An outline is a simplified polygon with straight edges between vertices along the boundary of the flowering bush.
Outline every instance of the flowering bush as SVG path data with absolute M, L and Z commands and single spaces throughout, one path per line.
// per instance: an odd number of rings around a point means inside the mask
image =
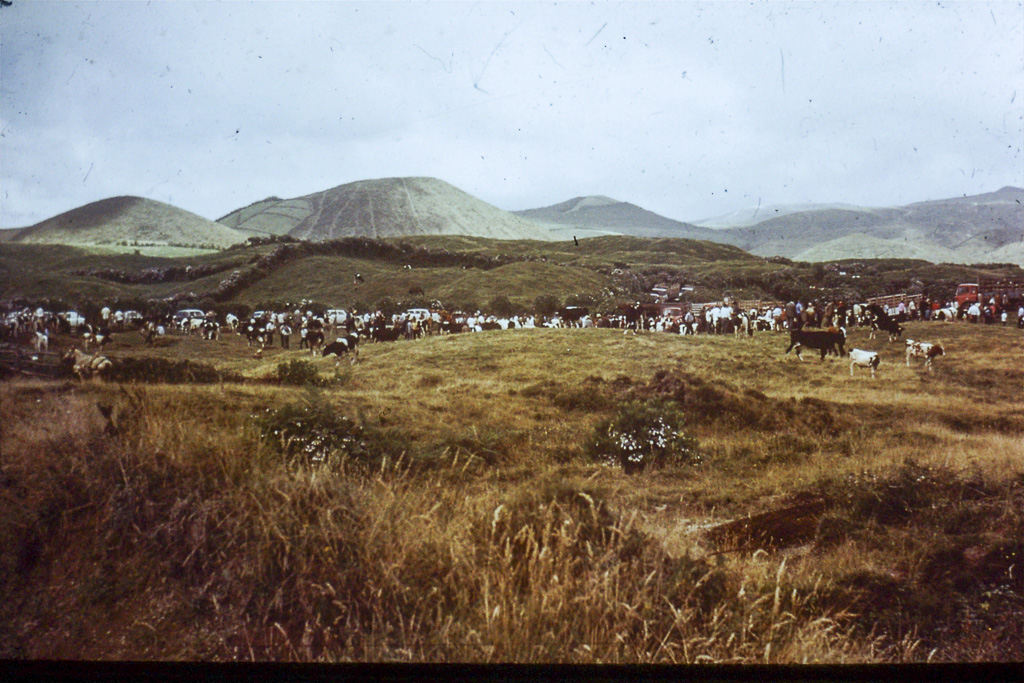
M 645 402 L 632 401 L 623 404 L 615 416 L 600 423 L 597 427 L 589 445 L 589 451 L 594 458 L 610 465 L 620 464 L 627 474 L 641 471 L 646 467 L 662 467 L 670 465 L 697 464 L 701 461 L 697 440 L 682 429 L 683 416 L 670 402 L 659 400 L 650 400 Z
M 272 442 L 286 457 L 299 459 L 314 464 L 323 464 L 336 457 L 340 457 L 356 461 L 362 464 L 372 464 L 379 454 L 374 445 L 374 440 L 364 427 L 348 417 L 339 414 L 325 401 L 312 394 L 305 401 L 286 405 L 277 409 L 267 408 L 262 414 L 255 416 L 262 440 Z

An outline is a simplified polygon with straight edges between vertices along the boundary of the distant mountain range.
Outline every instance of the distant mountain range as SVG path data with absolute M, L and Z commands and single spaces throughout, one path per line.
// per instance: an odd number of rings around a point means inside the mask
M 665 237 L 707 240 L 725 244 L 738 245 L 738 238 L 729 233 L 670 219 L 643 209 L 638 206 L 602 196 L 576 197 L 575 199 L 548 207 L 512 212 L 517 215 L 542 225 L 560 239 L 568 240 L 577 237 L 616 234 L 638 237 L 657 238 Z
M 1024 189 L 1006 187 L 996 192 L 975 196 L 925 202 L 890 208 L 830 208 L 790 213 L 747 226 L 727 229 L 741 238 L 736 245 L 761 256 L 781 255 L 795 260 L 816 261 L 850 258 L 922 258 L 934 262 L 980 263 L 985 262 L 1022 262 L 1024 233 Z
M 678 222 L 653 214 L 633 205 L 601 197 L 585 197 L 549 207 L 516 212 L 564 233 L 573 232 L 583 237 L 589 232 L 647 237 L 685 237 L 733 245 L 760 256 L 780 256 L 803 261 L 829 261 L 856 258 L 908 258 L 955 263 L 1024 263 L 1024 189 L 1007 187 L 991 194 L 917 203 L 903 207 L 872 208 L 843 205 L 818 205 L 800 210 L 796 207 L 766 207 L 702 221 L 705 225 Z M 764 219 L 752 223 L 759 214 Z
M 396 237 L 419 235 L 462 235 L 508 240 L 567 240 L 606 235 L 704 240 L 735 246 L 759 256 L 780 256 L 803 261 L 885 258 L 913 258 L 939 263 L 1024 263 L 1024 189 L 1009 187 L 982 195 L 916 203 L 901 207 L 872 208 L 843 205 L 815 205 L 811 207 L 766 207 L 701 221 L 702 225 L 674 220 L 605 196 L 579 197 L 548 207 L 512 212 L 500 210 L 441 180 L 430 178 L 390 178 L 355 182 L 293 199 L 271 197 L 234 211 L 215 222 L 163 203 L 136 197 L 116 197 L 83 206 L 27 228 L 3 231 L 0 241 L 94 245 L 166 244 L 221 248 L 256 235 L 289 235 L 299 239 L 318 241 L 349 236 Z

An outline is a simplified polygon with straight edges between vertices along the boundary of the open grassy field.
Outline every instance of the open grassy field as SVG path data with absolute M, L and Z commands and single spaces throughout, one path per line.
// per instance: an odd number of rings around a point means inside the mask
M 1019 329 L 909 322 L 905 336 L 946 346 L 932 373 L 904 364 L 903 348 L 852 329 L 848 346 L 880 351 L 878 380 L 838 359 L 797 361 L 782 335 L 697 338 L 603 330 L 525 330 L 458 335 L 365 346 L 352 366 L 275 347 L 257 361 L 238 336 L 210 342 L 172 335 L 149 349 L 132 335 L 118 335 L 107 352 L 125 365 L 142 357 L 150 366 L 185 361 L 208 363 L 234 379 L 207 384 L 8 379 L 0 385 L 0 657 L 63 658 L 368 661 L 794 663 L 1013 661 L 1024 658 L 1024 371 Z M 695 457 L 633 474 L 594 460 L 595 430 L 634 400 L 681 412 L 683 429 L 699 443 Z M 295 360 L 313 363 L 321 386 L 293 386 L 281 380 L 280 365 Z

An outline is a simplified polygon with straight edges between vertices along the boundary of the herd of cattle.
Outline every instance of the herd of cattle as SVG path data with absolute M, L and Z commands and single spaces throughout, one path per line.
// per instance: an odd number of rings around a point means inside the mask
M 787 354 L 793 349 L 798 357 L 802 361 L 801 348 L 805 346 L 819 351 L 822 362 L 829 352 L 841 357 L 845 355 L 846 330 L 842 327 L 831 327 L 825 330 L 790 329 L 790 343 L 785 352 Z M 886 311 L 875 303 L 866 308 L 871 317 L 869 339 L 873 339 L 879 331 L 887 334 L 890 343 L 899 339 L 904 331 L 898 320 L 891 317 Z M 923 342 L 907 339 L 905 343 L 906 351 L 906 364 L 910 368 L 912 358 L 923 358 L 925 367 L 931 372 L 933 359 L 946 353 L 943 347 L 940 343 Z M 873 379 L 880 364 L 879 352 L 859 349 L 853 349 L 849 352 L 851 377 L 856 367 L 869 368 Z
M 803 347 L 818 351 L 822 361 L 829 354 L 849 357 L 851 377 L 856 367 L 870 368 L 872 378 L 879 365 L 878 352 L 859 349 L 845 350 L 847 328 L 857 326 L 870 327 L 870 339 L 883 332 L 891 343 L 898 340 L 904 331 L 901 322 L 918 317 L 912 308 L 836 303 L 816 307 L 792 303 L 745 310 L 726 304 L 691 305 L 682 315 L 663 314 L 641 305 L 625 306 L 612 315 L 591 315 L 586 308 L 569 306 L 549 316 L 517 316 L 501 317 L 422 309 L 387 316 L 379 311 L 358 315 L 334 308 L 321 315 L 299 310 L 289 313 L 259 311 L 246 321 L 230 313 L 220 321 L 214 313 L 189 308 L 170 316 L 144 316 L 102 308 L 101 319 L 92 325 L 73 313 L 54 314 L 26 309 L 5 315 L 0 326 L 0 338 L 26 340 L 37 354 L 48 351 L 51 329 L 80 338 L 82 349 L 74 345 L 63 358 L 81 379 L 104 374 L 113 364 L 101 352 L 115 334 L 137 329 L 148 346 L 165 334 L 189 335 L 215 341 L 225 332 L 243 336 L 257 358 L 277 341 L 283 349 L 291 349 L 292 338 L 298 335 L 298 349 L 325 357 L 334 355 L 336 363 L 346 356 L 353 362 L 357 361 L 359 344 L 419 339 L 425 336 L 522 328 L 611 328 L 631 332 L 663 332 L 684 335 L 719 335 L 752 336 L 758 331 L 790 333 L 786 355 L 792 350 L 801 361 Z M 920 357 L 931 372 L 933 359 L 946 353 L 940 344 L 906 340 L 906 362 L 909 367 L 912 358 Z M 963 317 L 954 309 L 940 309 L 918 319 L 951 321 Z

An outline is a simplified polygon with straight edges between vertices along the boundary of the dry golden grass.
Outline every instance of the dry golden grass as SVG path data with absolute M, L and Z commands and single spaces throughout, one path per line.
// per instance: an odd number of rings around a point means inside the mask
M 271 383 L 278 362 L 312 357 L 276 349 L 255 361 L 239 338 L 210 342 L 180 338 L 151 350 L 125 335 L 110 350 L 112 355 L 202 360 L 247 376 L 250 383 L 133 385 L 15 380 L 0 383 L 0 657 L 37 657 L 524 662 L 816 663 L 1020 660 L 1023 623 L 1019 565 L 1024 522 L 1020 337 L 1013 329 L 911 324 L 910 337 L 942 341 L 948 349 L 933 373 L 905 366 L 901 347 L 852 331 L 853 345 L 882 351 L 881 377 L 849 376 L 849 362 L 787 358 L 783 336 L 693 339 L 602 330 L 529 330 L 461 335 L 365 346 L 347 378 L 318 393 Z M 626 399 L 655 396 L 680 402 L 705 455 L 700 465 L 627 474 L 589 461 L 585 447 L 595 425 Z M 321 401 L 362 424 L 370 447 L 382 456 L 369 469 L 335 458 L 322 465 L 283 458 L 252 416 L 305 400 Z M 720 545 L 706 531 L 715 524 L 779 509 L 808 498 L 823 501 L 819 527 L 795 543 L 760 548 Z M 329 378 L 333 360 L 311 360 Z M 114 422 L 105 421 L 97 405 L 112 406 Z

